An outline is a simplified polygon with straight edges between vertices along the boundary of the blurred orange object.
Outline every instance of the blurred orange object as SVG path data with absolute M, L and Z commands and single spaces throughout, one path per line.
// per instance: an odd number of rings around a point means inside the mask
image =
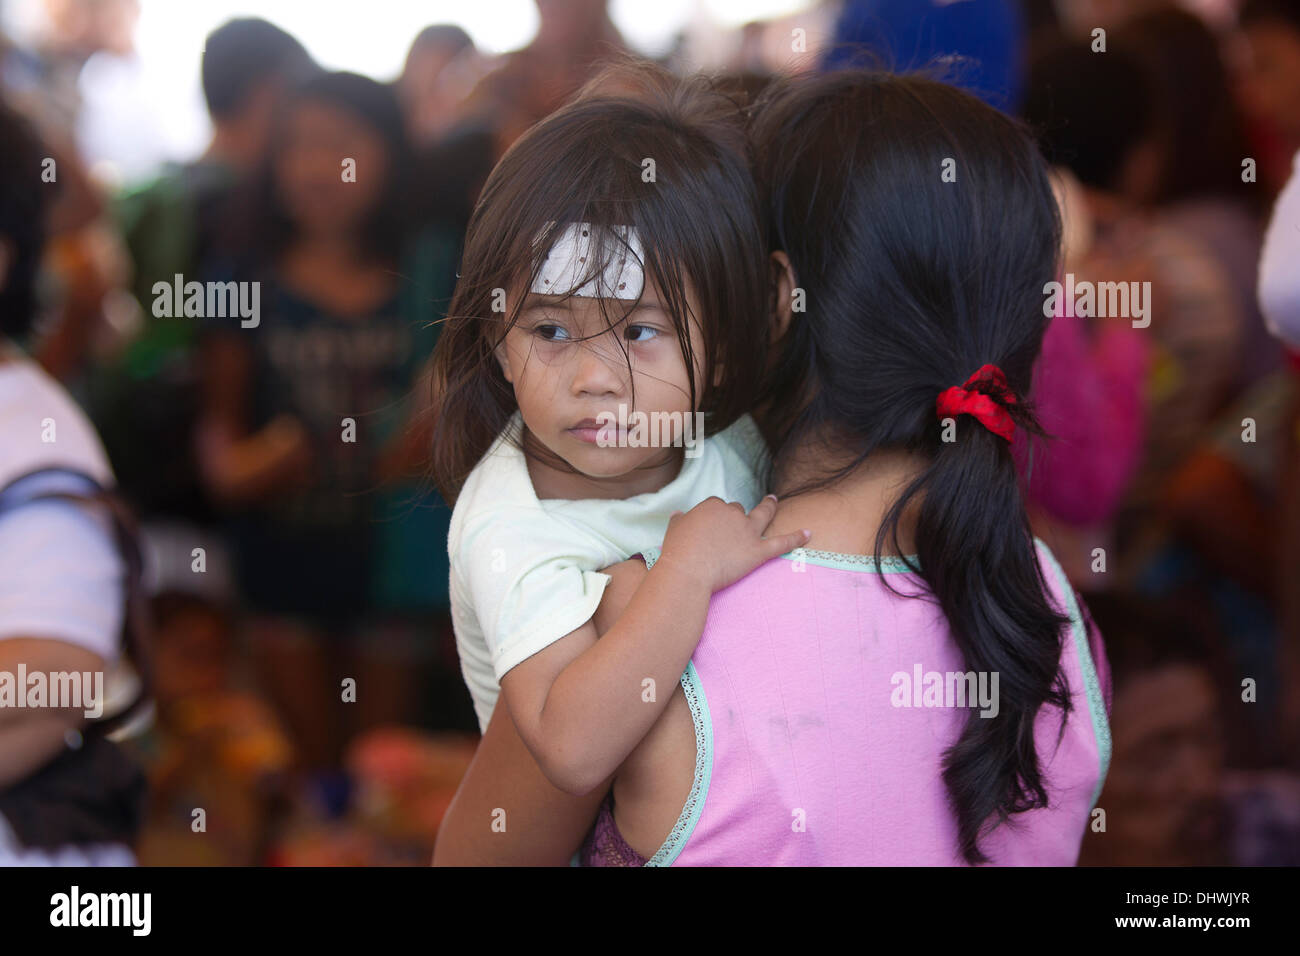
M 431 735 L 405 727 L 385 727 L 363 734 L 350 746 L 345 763 L 357 786 L 356 811 L 361 822 L 387 838 L 408 842 L 431 851 L 441 821 L 476 749 L 477 739 L 472 736 L 453 734 Z

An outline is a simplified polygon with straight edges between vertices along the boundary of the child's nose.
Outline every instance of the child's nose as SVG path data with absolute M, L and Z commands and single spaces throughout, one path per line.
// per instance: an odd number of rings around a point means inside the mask
M 627 358 L 621 351 L 600 340 L 583 342 L 579 348 L 572 383 L 573 394 L 592 394 L 599 395 L 618 394 L 622 392 L 627 372 Z

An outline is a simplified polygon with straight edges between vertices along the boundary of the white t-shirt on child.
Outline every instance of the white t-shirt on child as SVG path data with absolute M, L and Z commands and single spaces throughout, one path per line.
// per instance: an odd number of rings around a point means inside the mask
M 762 499 L 760 473 L 769 451 L 751 417 L 746 415 L 725 430 L 700 442 L 698 456 L 684 458 L 679 474 L 663 488 L 626 499 L 538 500 L 517 440 L 523 421 L 517 411 L 489 451 L 471 472 L 453 509 L 448 541 L 451 610 L 463 675 L 473 698 L 481 730 L 486 728 L 499 695 L 501 675 L 584 624 L 595 612 L 610 576 L 598 572 L 645 549 L 661 546 L 672 511 L 687 511 L 710 496 L 741 503 L 749 511 Z

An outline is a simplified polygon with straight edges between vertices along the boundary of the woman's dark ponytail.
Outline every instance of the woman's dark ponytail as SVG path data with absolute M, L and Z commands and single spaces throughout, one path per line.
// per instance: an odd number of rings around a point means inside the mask
M 899 541 L 912 537 L 924 598 L 940 605 L 968 671 L 998 673 L 998 713 L 986 718 L 973 708 L 959 738 L 944 755 L 943 777 L 958 827 L 958 852 L 970 863 L 985 862 L 980 838 L 1014 814 L 1047 805 L 1048 791 L 1036 750 L 1035 721 L 1044 704 L 1059 709 L 1063 729 L 1070 696 L 1059 666 L 1066 621 L 1049 603 L 1009 441 L 970 414 L 957 413 L 945 424 L 935 403 L 954 385 L 990 397 L 1018 429 L 1039 434 L 1027 396 L 1045 328 L 1044 285 L 1056 278 L 1061 223 L 1044 162 L 1032 140 L 1015 121 L 956 89 L 925 78 L 845 70 L 774 86 L 757 107 L 754 131 L 774 247 L 787 253 L 807 309 L 795 317 L 763 393 L 774 457 L 813 435 L 832 434 L 853 452 L 847 465 L 814 481 L 782 490 L 785 496 L 833 484 L 879 450 L 901 450 L 926 463 L 888 512 L 876 536 L 875 553 L 909 554 Z M 1005 389 L 997 382 L 967 380 L 988 364 L 1005 373 Z
M 1009 443 L 969 415 L 960 415 L 949 424 L 936 420 L 933 462 L 891 507 L 877 537 L 876 554 L 897 540 L 899 518 L 917 501 L 914 535 L 919 572 L 944 613 L 968 671 L 999 674 L 997 715 L 988 719 L 972 708 L 960 738 L 945 752 L 943 777 L 958 826 L 959 850 L 969 863 L 988 862 L 978 845 L 981 834 L 1016 813 L 1048 805 L 1046 790 L 1038 764 L 1034 728 L 1038 709 L 1045 703 L 1060 709 L 1063 722 L 1070 709 L 1069 690 L 1058 670 L 1065 619 L 1049 605 Z M 1029 411 L 1024 405 L 1008 409 L 1021 427 L 1035 428 Z M 944 427 L 951 429 L 953 441 L 942 441 Z

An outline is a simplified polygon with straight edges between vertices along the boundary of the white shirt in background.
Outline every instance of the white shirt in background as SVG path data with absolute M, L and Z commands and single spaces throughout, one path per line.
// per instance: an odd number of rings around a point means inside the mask
M 1300 348 L 1300 151 L 1295 156 L 1291 177 L 1276 201 L 1260 258 L 1258 292 L 1260 308 L 1271 332 L 1292 347 Z

